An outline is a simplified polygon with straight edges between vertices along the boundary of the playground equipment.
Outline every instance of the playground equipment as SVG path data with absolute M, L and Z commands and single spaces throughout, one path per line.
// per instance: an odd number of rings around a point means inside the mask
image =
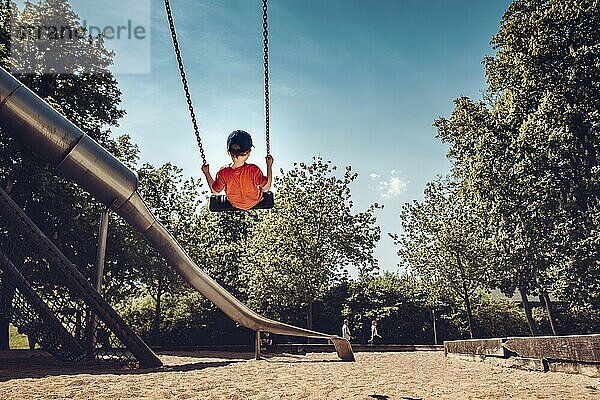
M 167 16 L 174 49 L 181 78 L 182 85 L 188 106 L 190 117 L 203 164 L 204 165 L 208 164 L 206 158 L 199 130 L 195 112 L 182 58 L 171 8 L 169 0 L 164 0 L 165 8 Z M 269 71 L 268 32 L 268 11 L 267 0 L 262 0 L 263 22 L 264 66 L 264 84 L 265 114 L 265 132 L 266 154 L 270 156 L 270 114 Z M 229 211 L 234 211 L 239 210 L 231 204 L 225 195 L 212 195 L 209 202 L 209 209 L 214 212 Z M 274 198 L 272 192 L 265 192 L 263 199 L 255 206 L 251 209 L 268 209 L 274 207 Z
M 101 146 L 5 70 L 0 68 L 0 125 L 6 133 L 14 137 L 28 148 L 45 159 L 53 167 L 78 184 L 98 200 L 118 214 L 149 241 L 173 268 L 191 285 L 232 319 L 242 325 L 257 332 L 258 343 L 261 331 L 284 335 L 332 340 L 339 357 L 346 361 L 354 361 L 354 356 L 350 343 L 343 338 L 297 327 L 262 317 L 245 306 L 217 283 L 195 264 L 175 239 L 152 214 L 137 191 L 138 181 L 136 174 L 119 161 Z
M 6 317 L 35 343 L 41 344 L 44 349 L 63 361 L 103 361 L 130 365 L 135 358 L 141 367 L 157 367 L 162 365 L 160 360 L 98 293 L 78 270 L 4 191 L 0 188 L 0 227 L 9 232 L 9 239 L 0 250 L 0 284 L 2 291 L 0 298 L 0 314 Z

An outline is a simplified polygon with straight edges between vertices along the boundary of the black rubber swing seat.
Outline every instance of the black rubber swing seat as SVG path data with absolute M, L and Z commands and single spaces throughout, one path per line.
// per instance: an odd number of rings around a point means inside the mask
M 233 206 L 229 201 L 225 195 L 211 195 L 209 202 L 209 210 L 212 212 L 237 211 L 245 211 L 240 209 Z M 272 192 L 268 191 L 263 193 L 263 197 L 261 201 L 250 209 L 256 210 L 257 209 L 268 209 L 273 208 L 274 204 L 274 197 Z

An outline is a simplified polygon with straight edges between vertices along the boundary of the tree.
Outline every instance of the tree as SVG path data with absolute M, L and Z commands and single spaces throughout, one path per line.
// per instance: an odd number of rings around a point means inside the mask
M 385 343 L 425 343 L 433 340 L 432 327 L 430 321 L 430 310 L 427 306 L 427 294 L 421 281 L 410 275 L 398 275 L 388 272 L 375 276 L 363 275 L 357 280 L 350 283 L 348 297 L 343 303 L 344 307 L 343 316 L 351 321 L 353 336 L 365 343 L 370 336 L 370 328 L 373 320 L 378 321 L 378 329 Z
M 600 4 L 596 1 L 567 1 L 517 0 L 512 3 L 504 15 L 499 33 L 491 40 L 497 54 L 485 59 L 488 88 L 486 95 L 488 104 L 474 103 L 465 98 L 458 99 L 450 120 L 441 119 L 436 122 L 441 139 L 452 147 L 448 154 L 453 160 L 453 171 L 462 185 L 472 190 L 482 212 L 487 215 L 490 226 L 494 227 L 498 261 L 499 286 L 507 293 L 515 287 L 519 289 L 527 310 L 527 293 L 538 293 L 544 301 L 553 332 L 558 332 L 549 292 L 578 304 L 598 304 L 600 296 L 600 281 L 591 277 L 600 275 L 600 266 L 597 242 L 597 221 L 593 218 L 598 209 L 600 144 L 598 107 L 600 103 L 598 50 L 600 19 Z M 528 312 L 532 334 L 537 331 Z
M 254 211 L 242 212 L 211 213 L 206 206 L 200 204 L 205 193 L 200 182 L 192 179 L 182 183 L 181 170 L 172 165 L 168 164 L 158 169 L 146 164 L 139 173 L 142 184 L 142 193 L 159 218 L 175 236 L 193 260 L 213 278 L 237 298 L 243 301 L 247 291 L 241 274 L 247 261 L 247 241 L 252 227 L 259 215 Z M 133 234 L 126 252 L 127 258 L 121 257 L 121 263 L 125 262 L 135 273 L 130 274 L 132 280 L 144 289 L 145 295 L 137 291 L 130 295 L 136 300 L 125 299 L 120 306 L 131 324 L 156 343 L 167 344 L 185 343 L 203 345 L 246 342 L 252 338 L 252 333 L 240 328 L 217 308 L 194 289 L 185 285 L 154 251 L 137 235 Z
M 471 299 L 476 290 L 488 282 L 490 273 L 487 263 L 489 247 L 483 222 L 473 211 L 469 202 L 460 196 L 457 183 L 447 179 L 439 179 L 426 185 L 423 202 L 414 201 L 403 206 L 401 214 L 403 233 L 393 237 L 400 248 L 398 254 L 411 269 L 421 277 L 446 288 L 462 301 L 466 310 L 470 337 L 475 337 Z
M 30 62 L 29 70 L 36 73 L 19 74 L 15 76 L 41 97 L 50 103 L 88 134 L 131 166 L 137 160 L 137 149 L 125 135 L 116 140 L 110 139 L 111 129 L 118 126 L 118 121 L 125 113 L 119 107 L 121 93 L 114 78 L 108 69 L 112 62 L 113 54 L 106 50 L 101 38 L 79 37 L 75 40 L 64 41 L 60 40 L 51 41 L 54 47 L 35 46 L 35 38 L 28 36 L 10 37 L 10 18 L 15 26 L 40 26 L 45 21 L 51 21 L 58 26 L 80 27 L 79 19 L 66 0 L 49 0 L 34 4 L 28 2 L 21 13 L 12 2 L 2 2 L 1 17 L 3 56 L 1 64 L 14 66 L 17 61 L 9 53 L 10 45 L 19 44 L 23 47 L 38 49 L 27 57 L 19 57 L 19 62 Z M 48 235 L 56 240 L 61 248 L 88 277 L 95 254 L 95 227 L 102 207 L 75 185 L 39 163 L 37 156 L 22 151 L 12 138 L 0 132 L 0 181 L 13 197 Z M 74 70 L 83 72 L 76 74 L 53 73 L 51 66 L 53 57 L 58 52 L 70 61 Z M 91 70 L 95 73 L 85 72 Z
M 168 163 L 157 169 L 149 164 L 144 164 L 138 171 L 140 182 L 140 193 L 158 220 L 183 244 L 192 243 L 194 239 L 191 234 L 197 221 L 196 216 L 201 200 L 197 187 L 202 183 L 192 178 L 183 182 L 182 169 Z M 153 343 L 157 344 L 160 339 L 160 328 L 162 320 L 162 302 L 165 295 L 175 295 L 183 287 L 181 278 L 149 244 L 138 236 L 134 236 L 129 248 L 129 255 L 134 258 L 129 262 L 137 264 L 138 279 L 137 280 L 154 301 Z
M 380 235 L 380 229 L 376 224 L 375 210 L 381 207 L 375 203 L 362 212 L 354 213 L 350 186 L 357 176 L 347 166 L 342 177 L 335 177 L 336 168 L 331 162 L 315 157 L 311 164 L 298 163 L 288 172 L 281 171 L 281 176 L 276 179 L 277 199 L 275 208 L 264 214 L 253 230 L 249 244 L 250 262 L 248 266 L 249 288 L 249 301 L 270 315 L 277 315 L 285 307 L 302 304 L 306 307 L 307 326 L 312 329 L 313 303 L 322 297 L 333 282 L 340 277 L 349 265 L 355 265 L 363 275 L 376 269 L 376 261 L 373 256 L 373 249 Z
M 247 263 L 248 257 L 248 243 L 253 227 L 259 219 L 259 214 L 255 211 L 239 211 L 214 213 L 209 211 L 207 207 L 203 207 L 199 212 L 195 226 L 195 231 L 192 235 L 197 242 L 189 246 L 190 254 L 194 259 L 202 261 L 202 266 L 210 276 L 236 297 L 243 300 L 246 295 L 246 283 L 244 277 L 244 267 Z
M 528 300 L 529 291 L 535 290 L 536 264 L 531 256 L 530 247 L 534 240 L 530 237 L 533 231 L 527 234 L 523 227 L 530 221 L 527 205 L 530 200 L 522 196 L 531 195 L 519 181 L 523 171 L 514 171 L 512 160 L 514 151 L 510 144 L 510 131 L 483 102 L 474 103 L 468 98 L 462 97 L 455 100 L 455 107 L 449 119 L 441 118 L 435 121 L 439 136 L 442 141 L 449 144 L 448 156 L 452 161 L 452 175 L 459 187 L 462 197 L 471 199 L 472 213 L 480 217 L 483 225 L 488 227 L 493 240 L 490 242 L 492 253 L 486 262 L 494 271 L 493 282 L 489 286 L 498 288 L 510 298 L 517 288 L 521 296 L 531 333 L 537 333 Z
M 508 120 L 514 129 L 515 165 L 526 171 L 525 177 L 530 181 L 537 200 L 530 203 L 535 219 L 542 219 L 549 228 L 550 239 L 541 243 L 535 254 L 542 264 L 538 280 L 542 295 L 550 307 L 547 290 L 551 289 L 577 302 L 598 300 L 600 282 L 580 277 L 598 276 L 600 259 L 597 247 L 591 246 L 596 228 L 591 214 L 599 205 L 600 181 L 598 173 L 600 155 L 599 114 L 600 94 L 597 90 L 599 83 L 600 4 L 596 1 L 583 0 L 571 1 L 561 0 L 552 2 L 538 1 L 515 1 L 505 14 L 500 30 L 492 42 L 498 54 L 485 60 L 490 92 L 497 97 L 503 120 Z M 569 281 L 555 285 L 564 275 Z M 555 319 L 549 314 L 550 323 Z
M 106 50 L 102 39 L 81 37 L 71 41 L 54 41 L 52 49 L 42 46 L 35 47 L 34 37 L 11 37 L 11 25 L 39 25 L 43 21 L 51 20 L 62 26 L 80 26 L 79 19 L 66 0 L 49 0 L 34 4 L 28 2 L 21 13 L 13 2 L 3 0 L 0 4 L 0 64 L 5 67 L 19 67 L 18 62 L 31 62 L 29 74 L 16 74 L 17 78 L 73 121 L 87 133 L 125 161 L 130 162 L 133 152 L 119 152 L 134 149 L 126 136 L 116 141 L 110 138 L 111 131 L 125 112 L 119 108 L 121 94 L 116 81 L 108 69 L 112 62 L 113 54 Z M 21 149 L 11 137 L 0 131 L 0 183 L 41 228 L 81 270 L 88 277 L 92 276 L 92 267 L 95 256 L 95 240 L 96 226 L 101 207 L 75 185 L 40 164 L 37 157 Z M 49 65 L 57 51 L 68 58 L 76 72 L 93 69 L 95 73 L 64 74 L 52 71 Z M 18 60 L 10 53 L 11 44 L 35 50 Z M 6 326 L 0 326 L 1 331 L 5 330 Z

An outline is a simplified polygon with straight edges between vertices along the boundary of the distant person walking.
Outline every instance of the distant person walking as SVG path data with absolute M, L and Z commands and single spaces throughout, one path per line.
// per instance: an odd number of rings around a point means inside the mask
M 269 350 L 273 344 L 273 340 L 272 337 L 269 332 L 261 332 L 260 341 L 261 347 L 261 351 L 265 351 L 265 352 Z
M 379 341 L 383 337 L 379 335 L 377 329 L 377 321 L 373 320 L 372 322 L 371 329 L 371 337 L 369 341 L 370 345 L 371 344 L 379 343 Z
M 349 320 L 345 318 L 342 327 L 342 337 L 350 341 L 353 337 L 352 338 L 351 333 L 349 327 Z

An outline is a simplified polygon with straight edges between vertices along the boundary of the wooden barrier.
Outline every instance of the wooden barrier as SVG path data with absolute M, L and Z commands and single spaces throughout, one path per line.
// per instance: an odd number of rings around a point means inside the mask
M 508 338 L 503 345 L 506 349 L 517 354 L 522 357 L 541 359 L 549 359 L 593 363 L 600 363 L 600 334 L 595 335 L 554 336 L 525 338 L 521 337 L 513 338 Z
M 600 376 L 600 333 L 591 335 L 554 336 L 534 337 L 519 337 L 449 341 L 444 342 L 444 349 L 446 356 L 472 360 L 486 360 L 501 365 L 532 370 L 574 373 L 579 373 L 594 377 Z
M 504 339 L 469 339 L 471 340 L 448 341 L 444 342 L 444 350 L 446 354 L 467 354 L 472 355 L 495 356 L 503 357 L 507 356 L 505 348 L 503 346 Z

